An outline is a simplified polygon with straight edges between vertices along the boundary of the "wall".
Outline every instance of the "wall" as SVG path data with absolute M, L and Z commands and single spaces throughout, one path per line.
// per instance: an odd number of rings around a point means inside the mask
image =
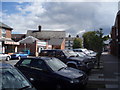
M 61 49 L 65 49 L 65 39 L 64 39 L 61 45 Z
M 111 33 L 111 37 L 112 39 L 110 47 L 111 47 L 111 54 L 116 56 L 120 57 L 120 11 L 119 11 L 116 16 L 116 18 L 114 26 L 112 28 Z
M 6 38 L 11 38 L 11 30 L 7 30 L 6 28 Z
M 36 42 L 35 42 L 31 44 L 20 44 L 18 47 L 18 52 L 22 51 L 26 49 L 26 50 L 30 50 L 31 55 L 36 55 L 37 50 L 36 49 Z

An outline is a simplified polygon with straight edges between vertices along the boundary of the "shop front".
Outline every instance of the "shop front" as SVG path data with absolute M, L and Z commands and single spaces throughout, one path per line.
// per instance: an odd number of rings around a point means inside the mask
M 38 49 L 38 53 L 42 52 L 40 51 L 46 49 L 47 45 L 47 42 L 39 41 L 37 43 Z
M 12 41 L 3 41 L 2 44 L 2 53 L 16 53 L 17 52 L 17 48 L 19 44 L 19 42 L 15 42 L 11 40 Z
M 2 53 L 2 42 L 0 40 L 0 53 Z

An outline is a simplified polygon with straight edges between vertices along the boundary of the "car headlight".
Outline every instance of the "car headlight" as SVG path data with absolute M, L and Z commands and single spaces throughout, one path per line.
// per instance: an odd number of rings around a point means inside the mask
M 74 79 L 69 82 L 71 83 L 79 83 L 79 80 L 78 79 Z

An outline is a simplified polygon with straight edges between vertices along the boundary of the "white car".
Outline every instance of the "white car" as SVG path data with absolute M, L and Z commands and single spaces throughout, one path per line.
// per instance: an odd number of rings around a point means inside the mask
M 4 60 L 9 61 L 11 58 L 12 57 L 8 54 L 0 53 L 0 60 Z

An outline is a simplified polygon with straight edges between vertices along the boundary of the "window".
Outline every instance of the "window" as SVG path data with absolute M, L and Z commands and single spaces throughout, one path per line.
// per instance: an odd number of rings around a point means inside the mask
M 48 51 L 41 51 L 40 55 L 43 56 L 48 56 Z
M 49 55 L 47 56 L 51 57 L 55 57 L 55 51 L 51 51 L 47 53 L 49 53 Z
M 2 29 L 2 37 L 6 37 L 6 30 L 4 29 Z
M 62 56 L 64 59 L 65 56 L 63 52 L 61 51 L 57 51 L 56 53 L 56 57 L 60 58 L 59 57 L 61 58 Z
M 34 67 L 35 69 L 44 70 L 46 71 L 47 69 L 47 67 L 45 63 L 43 62 L 45 61 L 39 60 L 33 60 L 31 63 L 31 67 Z
M 25 59 L 21 64 L 21 66 L 30 66 L 31 60 L 32 59 Z

